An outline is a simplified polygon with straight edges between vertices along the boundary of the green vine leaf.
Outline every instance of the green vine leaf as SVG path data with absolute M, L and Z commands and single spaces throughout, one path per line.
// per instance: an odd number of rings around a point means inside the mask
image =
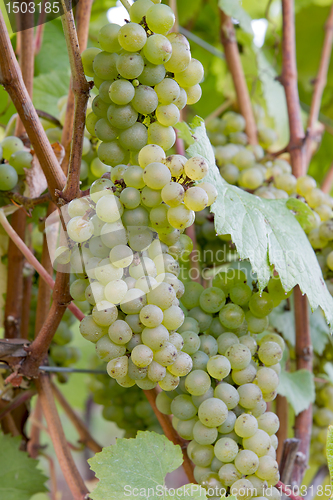
M 287 372 L 286 370 L 282 370 L 279 376 L 280 380 L 277 391 L 279 395 L 285 396 L 287 400 L 294 410 L 296 415 L 309 407 L 309 405 L 315 401 L 315 388 L 313 374 L 305 369 L 301 369 L 294 372 Z
M 21 439 L 20 437 L 12 437 L 8 435 L 0 434 L 0 447 L 1 451 L 0 458 L 0 498 L 8 500 L 29 500 L 33 494 L 48 491 L 44 484 L 47 479 L 37 467 L 38 461 L 29 457 L 27 453 L 19 450 Z
M 89 496 L 94 500 L 123 500 L 137 496 L 145 499 L 156 498 L 157 494 L 161 500 L 173 498 L 179 500 L 187 496 L 193 500 L 206 500 L 205 490 L 198 485 L 190 484 L 169 492 L 165 486 L 165 478 L 167 474 L 175 470 L 183 464 L 183 458 L 181 448 L 170 442 L 165 436 L 149 431 L 139 431 L 135 439 L 118 439 L 116 444 L 105 448 L 88 461 L 89 464 L 99 480 L 97 487 Z
M 192 134 L 196 142 L 187 149 L 190 156 L 200 155 L 208 161 L 210 168 L 205 180 L 214 184 L 218 191 L 218 198 L 210 208 L 214 214 L 215 228 L 218 235 L 230 234 L 241 259 L 250 259 L 253 271 L 257 273 L 259 285 L 261 290 L 265 288 L 274 269 L 278 272 L 283 286 L 287 292 L 298 284 L 302 292 L 307 295 L 312 310 L 321 307 L 329 324 L 333 329 L 333 300 L 326 287 L 318 261 L 305 233 L 294 216 L 288 208 L 285 200 L 268 200 L 255 196 L 227 183 L 221 176 L 215 162 L 214 152 L 207 136 L 203 119 L 199 125 L 192 129 Z

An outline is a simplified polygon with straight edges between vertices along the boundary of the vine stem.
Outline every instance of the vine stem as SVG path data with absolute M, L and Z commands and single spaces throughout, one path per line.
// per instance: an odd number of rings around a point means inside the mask
M 288 436 L 288 409 L 289 411 L 288 403 L 285 397 L 277 394 L 276 401 L 276 413 L 279 419 L 280 425 L 278 430 L 276 434 L 278 439 L 277 458 L 278 462 L 280 465 L 283 451 L 283 444 Z
M 0 82 L 8 93 L 21 119 L 47 180 L 51 196 L 57 202 L 56 190 L 62 190 L 65 184 L 66 179 L 40 121 L 24 83 L 19 65 L 16 59 L 3 16 L 0 11 Z
M 62 168 L 67 175 L 68 166 L 70 157 L 72 139 L 76 136 L 76 131 L 73 132 L 75 103 L 74 102 L 74 94 L 72 88 L 73 82 L 71 78 L 68 96 L 66 112 L 62 135 L 61 142 L 65 150 L 65 156 L 62 162 Z M 81 53 L 86 49 L 88 40 L 90 15 L 91 14 L 92 0 L 80 0 L 76 8 L 77 37 L 79 46 L 79 52 Z
M 325 25 L 325 35 L 319 68 L 319 70 L 315 82 L 314 90 L 307 125 L 307 139 L 305 145 L 306 169 L 311 159 L 311 140 L 315 134 L 315 128 L 319 116 L 322 97 L 327 81 L 327 75 L 331 56 L 333 41 L 333 3 L 330 10 L 329 16 Z
M 51 384 L 49 376 L 46 374 L 40 374 L 36 384 L 44 416 L 46 420 L 48 428 L 61 470 L 70 489 L 74 500 L 84 500 L 89 498 L 88 495 L 89 493 L 79 473 L 68 447 L 67 441 L 63 431 L 62 425 L 57 410 L 53 396 Z
M 87 81 L 85 77 L 81 57 L 79 43 L 73 13 L 70 1 L 67 9 L 67 0 L 61 0 L 64 13 L 61 17 L 67 48 L 71 70 L 72 85 L 72 89 L 74 96 L 74 112 L 73 133 L 66 186 L 63 191 L 62 196 L 67 202 L 78 196 L 80 189 L 80 173 L 83 143 L 85 124 L 85 118 L 88 99 L 91 86 Z M 85 1 L 83 7 L 87 7 Z M 90 17 L 88 14 L 88 21 Z
M 53 290 L 55 286 L 55 283 L 51 276 L 39 262 L 35 257 L 27 246 L 14 230 L 8 221 L 2 209 L 0 209 L 0 222 L 6 232 L 10 238 L 14 241 L 16 246 L 17 246 L 26 258 L 27 260 L 37 272 L 40 276 L 48 285 Z M 74 304 L 72 303 L 68 305 L 68 309 L 74 314 L 77 319 L 82 320 L 84 316 L 80 309 Z
M 120 0 L 123 6 L 124 6 L 128 13 L 129 13 L 129 12 L 131 5 L 128 0 Z
M 242 114 L 246 122 L 245 130 L 250 144 L 257 144 L 257 129 L 249 94 L 242 65 L 238 48 L 236 36 L 231 17 L 228 16 L 220 9 L 221 25 L 221 41 L 223 45 L 226 61 L 232 77 L 241 114 Z
M 332 188 L 333 182 L 333 163 L 332 163 L 323 181 L 321 186 L 321 190 L 325 193 L 329 194 Z
M 276 488 L 280 489 L 282 492 L 292 500 L 304 500 L 303 497 L 294 494 L 290 488 L 280 481 L 276 484 Z
M 150 390 L 143 390 L 159 422 L 166 437 L 176 445 L 180 445 L 182 449 L 183 455 L 183 467 L 189 481 L 196 484 L 193 473 L 193 466 L 187 454 L 185 442 L 179 435 L 173 427 L 169 416 L 161 413 L 158 409 L 156 405 L 156 398 L 158 393 L 155 389 Z
M 27 445 L 27 450 L 29 454 L 32 458 L 37 458 L 40 450 L 40 427 L 33 422 L 35 421 L 39 423 L 42 418 L 42 410 L 39 396 L 37 398 L 35 408 L 32 415 L 34 420 L 32 423 L 29 438 Z M 30 417 L 31 419 L 31 414 Z
M 55 396 L 58 401 L 64 410 L 70 420 L 76 429 L 80 437 L 80 443 L 82 443 L 95 453 L 101 452 L 102 448 L 95 440 L 91 435 L 87 427 L 84 422 L 80 419 L 66 399 L 56 385 L 52 384 L 52 389 Z

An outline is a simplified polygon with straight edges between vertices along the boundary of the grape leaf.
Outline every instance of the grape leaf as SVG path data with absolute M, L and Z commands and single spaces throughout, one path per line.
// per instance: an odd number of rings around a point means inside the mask
M 313 374 L 305 369 L 301 369 L 294 372 L 289 372 L 282 370 L 279 376 L 280 380 L 277 390 L 278 394 L 285 396 L 297 415 L 301 412 L 309 407 L 309 405 L 315 401 L 315 388 Z
M 57 103 L 60 97 L 68 94 L 70 73 L 66 71 L 61 71 L 57 70 L 49 73 L 41 74 L 34 78 L 33 101 L 35 107 L 57 117 L 59 113 L 57 106 Z
M 200 155 L 207 160 L 210 168 L 205 180 L 214 184 L 218 191 L 218 198 L 210 208 L 214 214 L 215 228 L 218 235 L 229 233 L 241 259 L 249 259 L 254 272 L 257 273 L 259 285 L 261 290 L 266 286 L 272 273 L 273 267 L 278 272 L 284 289 L 288 291 L 298 284 L 303 293 L 307 295 L 311 307 L 314 311 L 319 305 L 323 310 L 327 321 L 333 329 L 333 300 L 326 287 L 318 261 L 306 235 L 292 213 L 286 206 L 286 200 L 268 200 L 255 196 L 227 183 L 221 176 L 215 162 L 214 152 L 206 133 L 203 119 L 198 127 L 191 127 L 195 142 L 187 150 L 190 156 Z
M 327 440 L 326 445 L 326 453 L 329 471 L 331 483 L 333 483 L 333 427 L 331 424 L 328 428 Z
M 139 496 L 148 500 L 157 496 L 163 500 L 171 497 L 179 500 L 185 496 L 185 491 L 194 500 L 206 499 L 205 490 L 197 485 L 189 484 L 179 489 L 178 494 L 173 490 L 169 492 L 165 489 L 165 475 L 175 470 L 182 464 L 183 460 L 181 448 L 170 442 L 165 436 L 152 432 L 139 431 L 135 439 L 118 439 L 114 445 L 105 448 L 88 461 L 89 464 L 99 480 L 98 485 L 90 495 L 93 500 L 124 500 L 130 497 Z
M 248 33 L 253 34 L 251 23 L 251 18 L 249 14 L 241 7 L 239 0 L 219 0 L 219 7 L 223 10 L 225 14 L 232 17 L 238 21 L 241 27 L 244 31 Z
M 0 498 L 8 500 L 29 500 L 33 494 L 48 491 L 44 484 L 47 479 L 37 467 L 38 461 L 29 457 L 27 453 L 19 450 L 21 441 L 20 437 L 12 437 L 8 435 L 0 434 L 0 447 L 1 451 L 0 458 Z

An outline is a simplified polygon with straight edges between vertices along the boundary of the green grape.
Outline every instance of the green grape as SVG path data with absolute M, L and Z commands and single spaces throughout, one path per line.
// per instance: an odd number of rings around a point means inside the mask
M 211 445 L 201 445 L 197 443 L 196 442 L 192 449 L 188 450 L 187 451 L 189 457 L 193 462 L 196 466 L 204 467 L 208 467 L 211 463 L 213 459 L 214 455 L 214 447 Z
M 218 432 L 221 434 L 227 434 L 229 435 L 233 432 L 235 420 L 236 420 L 236 416 L 234 412 L 230 411 L 228 411 L 228 415 L 227 418 L 224 423 L 219 426 L 218 428 Z
M 171 127 L 166 127 L 157 122 L 152 122 L 148 127 L 148 144 L 155 144 L 159 146 L 166 151 L 170 149 L 174 145 L 176 138 L 175 130 Z
M 193 318 L 196 319 L 199 324 L 200 330 L 202 332 L 206 332 L 210 326 L 212 322 L 212 315 L 206 313 L 202 310 L 200 306 L 192 308 L 189 312 L 188 315 Z
M 253 452 L 249 450 L 240 450 L 236 457 L 234 461 L 236 467 L 241 474 L 248 475 L 254 474 L 257 470 L 259 466 L 259 459 L 257 455 Z
M 139 334 L 133 334 L 132 338 L 131 339 L 127 344 L 127 349 L 130 353 L 134 348 L 136 346 L 142 344 L 141 339 L 141 335 Z M 128 319 L 126 322 L 128 323 L 131 328 L 132 328 L 132 326 L 129 322 Z M 137 315 L 132 314 L 134 315 L 130 315 L 128 316 L 132 317 Z
M 216 355 L 218 350 L 218 346 L 217 342 L 215 338 L 207 334 L 200 336 L 200 349 L 204 352 L 210 357 Z
M 227 487 L 232 486 L 237 480 L 241 478 L 241 474 L 240 473 L 232 463 L 229 463 L 222 465 L 218 472 L 219 477 L 223 484 Z
M 218 432 L 216 428 L 210 428 L 204 425 L 199 421 L 196 421 L 193 428 L 193 437 L 198 444 L 203 445 L 208 445 L 212 444 L 216 441 L 218 434 Z
M 224 292 L 220 289 L 216 287 L 210 287 L 203 291 L 200 296 L 199 302 L 201 307 L 205 312 L 210 313 L 216 313 L 224 306 L 226 298 Z
M 185 378 L 185 388 L 191 395 L 196 396 L 201 396 L 206 393 L 211 385 L 211 380 L 209 376 L 206 371 L 200 370 L 194 370 Z
M 209 358 L 207 354 L 202 351 L 198 350 L 193 354 L 191 355 L 193 363 L 193 369 L 196 370 L 206 370 L 207 365 Z
M 125 105 L 129 103 L 133 98 L 135 94 L 135 89 L 131 82 L 123 79 L 119 79 L 110 84 L 108 94 L 111 101 L 118 105 Z
M 179 377 L 177 377 L 173 375 L 167 371 L 165 376 L 163 380 L 158 383 L 160 387 L 163 391 L 172 391 L 178 387 L 179 383 Z
M 264 431 L 259 428 L 251 437 L 243 439 L 243 445 L 244 449 L 248 449 L 252 451 L 258 455 L 259 458 L 267 454 L 271 446 L 270 438 L 268 434 Z
M 128 372 L 128 360 L 127 356 L 121 356 L 123 357 L 118 357 L 113 359 L 109 361 L 106 368 L 109 375 L 111 377 L 115 379 L 120 378 L 122 378 L 126 376 Z
M 170 334 L 169 341 L 176 347 L 178 351 L 181 351 L 184 344 L 184 342 L 182 336 L 178 332 L 174 332 Z M 187 353 L 182 353 L 185 354 Z M 188 358 L 183 358 L 186 359 Z
M 210 357 L 210 358 L 207 364 L 207 370 L 210 376 L 215 379 L 220 380 L 224 378 L 229 375 L 231 368 L 230 363 L 227 358 L 221 355 L 217 355 Z
M 105 118 L 101 118 L 96 122 L 95 127 L 95 136 L 102 141 L 104 141 L 108 142 L 113 141 L 118 137 L 119 133 L 119 131 L 112 126 L 110 125 L 109 121 Z
M 116 280 L 120 280 L 123 274 L 123 270 L 115 267 L 111 263 L 109 259 L 102 259 L 95 270 L 95 277 L 101 284 L 106 285 L 110 282 Z
M 31 166 L 32 161 L 33 157 L 28 151 L 15 151 L 11 156 L 9 160 L 9 164 L 15 169 L 18 175 L 22 175 L 25 173 L 24 169 L 29 169 Z
M 257 372 L 255 382 L 262 391 L 264 393 L 268 393 L 276 390 L 279 384 L 279 378 L 275 371 L 270 368 L 266 367 L 261 367 Z
M 248 500 L 253 496 L 254 490 L 252 483 L 248 480 L 244 478 L 243 478 L 234 482 L 230 487 L 230 493 L 235 496 L 236 496 L 238 500 Z
M 81 243 L 88 240 L 93 234 L 94 227 L 92 222 L 81 217 L 74 217 L 68 222 L 67 227 L 67 232 L 69 237 L 74 241 L 78 243 Z M 1 173 L 1 167 L 0 169 L 0 175 Z M 3 180 L 2 182 L 1 188 L 3 184 Z
M 145 186 L 142 191 L 141 194 L 141 202 L 146 206 L 150 208 L 158 207 L 161 203 L 162 201 L 161 194 L 160 190 L 156 190 L 152 189 L 147 186 Z
M 172 414 L 176 417 L 181 420 L 188 420 L 192 418 L 196 415 L 197 411 L 196 406 L 192 402 L 190 395 L 179 395 L 172 400 L 171 407 Z
M 202 182 L 201 184 L 200 182 L 200 188 L 204 190 L 206 192 L 208 199 L 208 201 L 207 206 L 211 206 L 215 201 L 217 199 L 218 193 L 214 185 L 210 183 L 206 182 Z
M 108 80 L 102 82 L 99 87 L 99 96 L 102 101 L 110 105 L 112 101 L 111 101 L 109 93 L 110 87 L 113 82 L 113 80 Z
M 218 317 L 214 317 L 216 318 L 213 318 L 212 322 L 207 332 L 210 335 L 217 339 L 223 333 L 225 333 L 225 329 L 224 328 L 221 324 Z
M 149 366 L 148 369 L 147 375 L 149 379 L 151 381 L 156 383 L 164 379 L 164 378 L 166 374 L 166 368 L 161 365 L 155 361 L 152 361 Z
M 191 370 L 193 366 L 193 364 L 192 360 L 190 356 L 184 352 L 179 352 L 181 353 L 178 353 L 177 357 L 174 363 L 168 367 L 169 372 L 176 376 L 184 377 L 184 376 L 188 375 Z M 171 340 L 171 335 L 170 337 L 170 342 Z
M 172 414 L 171 407 L 172 399 L 168 397 L 168 396 L 165 392 L 161 392 L 159 393 L 158 393 L 155 401 L 157 408 L 160 412 L 167 415 L 171 415 Z
M 230 302 L 229 304 L 223 306 L 219 313 L 219 318 L 222 326 L 228 329 L 236 329 L 241 326 L 244 320 L 245 316 L 243 309 L 239 306 Z
M 238 338 L 234 333 L 230 332 L 224 332 L 217 338 L 218 350 L 219 354 L 220 354 L 224 355 L 228 349 L 228 348 L 234 344 L 238 344 L 239 343 L 239 339 Z
M 81 321 L 79 328 L 81 335 L 87 340 L 91 342 L 95 343 L 101 339 L 101 338 L 107 334 L 107 329 L 99 325 L 93 320 L 92 316 L 85 316 Z
M 94 73 L 100 78 L 104 80 L 112 80 L 117 78 L 118 73 L 117 69 L 117 65 L 118 55 L 114 53 L 112 54 L 107 52 L 103 51 L 98 53 L 95 57 L 93 61 L 93 67 Z
M 123 180 L 124 174 L 128 167 L 126 166 L 128 165 L 120 164 L 115 167 L 111 169 L 111 181 L 114 182 Z
M 190 45 L 187 39 L 183 34 L 176 32 L 173 31 L 168 34 L 167 35 L 168 40 L 173 44 L 173 43 L 177 42 L 181 43 L 187 47 L 188 48 L 190 48 Z
M 104 173 L 109 172 L 111 171 L 110 166 L 107 165 L 102 162 L 101 161 L 98 157 L 97 157 L 93 159 L 90 165 L 90 167 L 92 174 L 96 177 L 101 177 Z
M 176 296 L 175 292 L 172 286 L 166 283 L 162 282 L 152 291 L 147 294 L 147 299 L 149 304 L 153 304 L 158 306 L 163 310 L 168 309 L 172 304 Z
M 233 462 L 238 453 L 238 446 L 236 442 L 232 439 L 227 437 L 223 437 L 218 440 L 215 444 L 214 449 L 214 454 L 220 461 L 224 463 L 228 463 Z M 200 407 L 199 410 L 200 412 Z
M 138 345 L 132 350 L 131 355 L 132 362 L 137 366 L 141 368 L 143 368 L 149 365 L 153 360 L 153 352 L 148 346 L 141 344 L 142 345 Z
M 144 68 L 144 61 L 142 57 L 139 53 L 123 51 L 119 56 L 116 64 L 116 68 L 119 74 L 125 79 L 131 80 L 139 77 L 142 72 Z
M 120 303 L 124 298 L 127 292 L 127 287 L 126 283 L 122 280 L 114 280 L 106 284 L 104 294 L 105 292 L 105 296 L 108 301 L 114 304 L 119 305 Z
M 164 203 L 172 207 L 178 206 L 182 203 L 184 196 L 184 189 L 179 183 L 175 182 L 170 182 L 164 186 L 161 192 L 161 197 Z
M 253 382 L 256 376 L 257 371 L 255 366 L 251 365 L 250 363 L 247 367 L 241 370 L 233 370 L 232 373 L 232 379 L 237 385 L 241 385 Z
M 185 332 L 187 331 L 181 333 L 184 343 L 182 351 L 190 355 L 191 355 L 195 353 L 199 350 L 200 346 L 200 337 L 196 334 L 190 331 Z
M 294 175 L 288 174 L 282 174 L 280 175 L 274 179 L 274 185 L 275 187 L 284 191 L 288 193 L 289 195 L 295 192 L 297 179 Z
M 250 335 L 245 335 L 240 338 L 240 343 L 245 345 L 250 351 L 252 356 L 256 353 L 257 349 L 257 344 L 254 338 Z
M 275 434 L 278 430 L 280 425 L 278 416 L 272 412 L 265 412 L 264 414 L 260 415 L 257 419 L 259 429 L 264 430 L 267 434 L 271 436 Z M 331 424 L 329 422 L 327 425 Z
M 175 207 L 170 207 L 167 212 L 167 216 L 169 224 L 176 229 L 184 229 L 190 226 L 193 222 L 195 217 L 194 212 L 188 209 L 184 205 L 180 205 Z
M 126 154 L 125 150 L 122 148 L 117 140 L 109 142 L 103 142 L 99 145 L 97 153 L 100 160 L 105 164 L 111 166 L 115 166 L 123 161 L 124 161 Z
M 154 360 L 156 361 L 163 366 L 168 366 L 173 364 L 177 358 L 178 354 L 176 347 L 169 342 L 167 342 L 162 349 L 159 350 L 154 353 Z
M 133 259 L 133 250 L 126 245 L 115 245 L 117 246 L 113 247 L 110 253 L 110 260 L 113 265 L 118 268 L 123 268 L 127 267 L 132 263 Z
M 161 350 L 166 344 L 169 339 L 169 331 L 161 324 L 156 327 L 152 328 L 146 327 L 142 333 L 142 342 L 153 350 L 156 351 Z
M 177 124 L 180 118 L 180 112 L 176 105 L 171 103 L 172 104 L 164 105 L 159 105 L 156 110 L 156 115 L 157 119 L 161 125 L 166 126 L 173 126 Z
M 252 436 L 257 432 L 258 428 L 258 424 L 257 420 L 253 415 L 244 413 L 237 418 L 235 422 L 235 426 L 234 429 L 236 434 L 242 438 L 248 438 Z
M 122 147 L 127 150 L 134 151 L 138 151 L 147 144 L 148 136 L 148 132 L 146 127 L 141 123 L 137 122 L 130 127 L 120 133 L 119 138 L 119 142 Z
M 325 194 L 318 188 L 314 188 L 305 195 L 305 198 L 308 204 L 311 208 L 315 208 L 325 203 Z
M 146 44 L 143 49 L 143 53 L 146 59 L 151 63 L 156 65 L 160 65 L 165 63 L 171 58 L 172 50 L 172 45 L 166 37 L 161 34 L 152 34 L 147 40 Z
M 96 213 L 99 218 L 100 219 L 105 222 L 110 223 L 116 222 L 122 215 L 124 210 L 123 205 L 115 195 L 110 194 L 99 199 L 96 205 Z
M 11 165 L 7 164 L 0 164 L 0 191 L 8 191 L 14 189 L 18 181 L 18 176 L 17 172 Z
M 197 156 L 199 157 L 193 157 L 188 160 L 187 161 L 184 166 L 184 169 L 185 173 L 190 179 L 195 180 L 201 180 L 207 175 L 209 167 L 205 159 L 201 157 Z
M 100 118 L 99 116 L 95 115 L 95 113 L 91 112 L 86 117 L 86 128 L 91 135 L 94 136 L 95 136 L 95 126 L 97 122 Z
M 103 300 L 103 301 L 97 303 L 94 307 L 92 312 L 92 316 L 95 322 L 100 326 L 106 327 L 110 325 L 115 322 L 118 316 L 118 311 L 116 307 L 111 303 L 107 301 Z
M 154 89 L 149 86 L 145 85 L 139 85 L 135 90 L 135 94 L 131 104 L 135 110 L 139 113 L 144 115 L 148 115 L 154 112 L 158 105 L 158 98 L 157 94 Z
M 269 322 L 267 315 L 266 317 L 259 318 L 255 316 L 250 312 L 252 311 L 247 311 L 245 317 L 248 326 L 248 330 L 252 333 L 261 333 L 265 330 L 267 329 Z
M 150 164 L 154 162 L 163 162 L 163 161 L 166 157 L 164 150 L 159 146 L 154 144 L 150 144 L 142 148 L 139 153 L 138 158 L 139 164 L 142 169 L 143 169 Z
M 191 282 L 185 283 L 185 290 L 181 300 L 182 300 L 183 305 L 188 309 L 190 309 L 196 307 L 200 305 L 200 297 L 204 290 L 204 287 L 199 283 L 193 281 L 189 281 Z M 195 319 L 191 318 L 192 321 L 195 321 Z M 185 321 L 189 319 L 187 317 Z M 199 333 L 200 330 L 196 332 Z
M 147 40 L 146 32 L 142 26 L 136 23 L 131 22 L 126 24 L 121 27 L 118 33 L 118 41 L 121 47 L 125 50 L 129 52 L 136 52 L 141 50 L 144 46 Z
M 98 36 L 98 40 L 99 44 L 104 51 L 112 53 L 115 52 L 119 52 L 121 49 L 118 39 L 118 35 L 120 30 L 120 25 L 110 23 L 102 27 L 99 32 Z M 93 76 L 92 74 L 87 76 Z M 91 50 L 90 48 L 86 50 Z
M 138 207 L 140 205 L 141 199 L 140 191 L 139 190 L 132 187 L 127 187 L 121 192 L 120 196 L 120 200 L 126 209 L 134 209 Z
M 175 101 L 174 99 L 173 104 L 175 104 L 179 110 L 181 110 L 186 106 L 187 102 L 187 94 L 185 90 L 181 86 L 180 88 L 180 92 L 179 96 Z
M 171 57 L 165 64 L 165 69 L 169 72 L 174 73 L 178 73 L 184 71 L 189 66 L 191 59 L 191 54 L 189 46 L 183 43 L 176 40 L 172 41 L 168 35 L 167 39 L 168 38 L 171 43 L 172 47 L 172 53 Z
M 131 21 L 137 23 L 139 23 L 146 14 L 148 9 L 152 6 L 153 6 L 153 2 L 150 0 L 138 0 L 133 4 L 131 6 L 129 12 Z
M 236 184 L 238 181 L 240 173 L 237 167 L 231 163 L 229 163 L 219 168 L 220 172 L 223 178 L 230 184 Z
M 199 211 L 203 210 L 208 204 L 208 197 L 206 191 L 199 186 L 195 186 L 190 188 L 185 192 L 184 201 L 185 206 L 190 210 Z
M 215 398 L 208 398 L 200 404 L 198 411 L 198 415 L 200 422 L 208 427 L 217 427 L 221 425 L 227 418 L 228 414 L 228 410 L 225 404 L 222 400 Z
M 177 431 L 180 436 L 184 439 L 189 440 L 193 439 L 193 430 L 194 426 L 198 419 L 196 417 L 194 418 L 189 420 L 183 421 L 179 421 L 177 425 Z
M 280 345 L 275 342 L 268 341 L 268 342 L 263 343 L 259 348 L 258 352 L 258 356 L 261 362 L 265 364 L 267 366 L 273 365 L 277 363 L 282 359 L 283 351 L 280 346 Z
M 141 84 L 153 87 L 159 83 L 164 79 L 166 71 L 163 64 L 157 65 L 151 63 L 144 58 L 144 68 L 138 79 Z
M 198 84 L 197 84 L 187 88 L 186 87 L 187 100 L 187 104 L 190 105 L 196 104 L 200 99 L 202 95 L 202 90 L 200 85 Z
M 93 62 L 95 58 L 101 51 L 99 48 L 93 47 L 92 48 L 88 48 L 83 51 L 81 55 L 82 63 L 85 75 L 89 76 L 90 77 L 94 77 L 94 75 Z
M 251 360 L 251 352 L 245 344 L 237 343 L 232 345 L 226 350 L 225 355 L 228 359 L 230 363 L 233 370 L 242 370 L 246 368 L 250 364 Z
M 187 68 L 183 71 L 175 73 L 175 79 L 179 85 L 186 88 L 191 87 L 201 82 L 204 76 L 204 70 L 201 62 L 193 58 L 192 59 Z
M 214 392 L 214 397 L 222 400 L 226 405 L 229 411 L 236 407 L 239 401 L 239 395 L 237 391 L 232 385 L 225 382 L 221 382 L 223 383 L 218 384 L 215 389 Z
M 171 181 L 171 175 L 170 171 L 163 163 L 153 162 L 146 167 L 143 172 L 143 179 L 146 185 L 152 189 L 159 190 L 163 188 L 167 184 Z
M 172 305 L 171 307 L 163 311 L 163 324 L 167 329 L 171 331 L 173 330 L 177 330 L 179 326 L 183 323 L 184 317 L 184 313 L 180 307 Z
M 305 196 L 314 189 L 316 188 L 316 180 L 311 177 L 307 175 L 303 176 L 301 176 L 297 178 L 296 185 L 296 191 L 299 195 L 304 196 Z
M 140 260 L 134 260 L 129 269 L 129 275 L 138 280 L 140 278 L 146 276 L 150 276 L 155 277 L 156 275 L 156 268 L 154 262 L 148 257 L 141 257 Z
M 170 78 L 166 78 L 159 83 L 159 84 L 155 86 L 155 91 L 158 97 L 158 99 L 162 105 L 168 105 L 172 103 L 177 100 L 180 94 L 180 88 L 178 84 L 174 79 Z
M 184 166 L 187 160 L 184 156 L 180 155 L 171 155 L 166 158 L 162 161 L 166 164 L 171 172 L 172 176 L 177 178 L 181 176 L 184 172 Z
M 267 483 L 264 481 L 260 479 L 255 475 L 251 475 L 246 478 L 253 484 L 255 495 L 262 496 L 267 494 Z M 268 499 L 268 494 L 267 497 Z
M 108 257 L 110 249 L 105 245 L 104 244 L 99 236 L 95 237 L 91 238 L 89 242 L 89 249 L 93 255 L 94 257 L 98 257 L 100 259 L 104 259 Z
M 175 22 L 175 16 L 173 10 L 169 6 L 161 4 L 151 6 L 146 13 L 146 21 L 149 28 L 152 32 L 160 34 L 165 35 L 170 31 L 173 26 Z
M 70 294 L 74 301 L 85 301 L 85 291 L 88 285 L 89 285 L 89 281 L 85 279 L 76 279 L 70 286 Z
M 247 409 L 253 409 L 257 402 L 261 400 L 262 396 L 262 393 L 259 387 L 258 388 L 255 384 L 249 383 L 240 386 L 237 390 L 239 394 L 240 398 L 239 404 L 243 407 Z
M 274 478 L 278 472 L 278 464 L 275 459 L 271 457 L 266 455 L 265 457 L 261 456 L 258 461 L 259 463 L 256 473 L 256 474 L 260 479 L 265 480 L 269 480 Z
M 142 169 L 138 166 L 136 165 L 132 165 L 134 166 L 129 166 L 124 173 L 123 178 L 125 182 L 128 187 L 133 187 L 137 189 L 142 189 L 145 185 L 145 184 L 143 180 L 143 173 Z M 138 207 L 136 214 L 137 213 L 138 213 L 139 208 L 143 209 L 143 207 Z M 132 225 L 140 225 L 138 224 L 129 224 Z M 141 224 L 144 225 L 149 225 L 147 224 Z
M 264 180 L 264 178 L 263 174 L 259 168 L 258 168 L 253 167 L 241 172 L 238 180 L 238 184 L 242 187 L 249 190 L 255 190 L 261 186 Z
M 101 230 L 101 240 L 107 247 L 112 248 L 119 244 L 127 244 L 127 237 L 126 230 L 120 220 L 112 224 L 104 224 Z
M 132 314 L 134 315 L 129 315 L 125 317 L 125 320 L 131 328 L 133 332 L 133 333 L 138 334 L 136 333 L 141 333 L 144 327 L 144 326 L 141 322 L 139 315 L 140 314 Z M 128 281 L 125 279 L 127 285 L 128 287 Z
M 251 313 L 258 317 L 262 318 L 267 315 L 273 310 L 274 306 L 273 300 L 268 293 L 264 292 L 258 292 L 253 294 L 249 302 L 249 306 Z
M 128 129 L 136 123 L 138 116 L 138 114 L 130 104 L 122 106 L 118 106 L 111 103 L 107 111 L 107 117 L 111 125 L 119 129 Z M 120 161 L 117 163 L 121 163 Z

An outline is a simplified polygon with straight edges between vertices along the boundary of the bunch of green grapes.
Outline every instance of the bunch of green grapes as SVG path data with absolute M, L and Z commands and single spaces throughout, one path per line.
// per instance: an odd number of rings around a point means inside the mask
M 64 216 L 69 244 L 58 247 L 55 257 L 56 264 L 65 265 L 70 262 L 75 278 L 70 289 L 73 299 L 77 301 L 88 301 L 93 307 L 92 313 L 81 320 L 80 331 L 83 336 L 96 344 L 96 351 L 101 360 L 108 362 L 107 371 L 121 385 L 129 387 L 135 384 L 144 389 L 153 389 L 158 383 L 163 389 L 171 390 L 179 384 L 179 375 L 186 375 L 192 369 L 192 361 L 188 355 L 183 356 L 181 365 L 172 373 L 165 368 L 172 367 L 182 347 L 182 340 L 177 331 L 184 319 L 184 314 L 178 303 L 184 291 L 183 283 L 178 279 L 180 268 L 177 258 L 191 253 L 193 245 L 191 239 L 183 233 L 193 222 L 198 203 L 211 204 L 217 196 L 216 190 L 211 184 L 203 182 L 193 186 L 193 181 L 200 181 L 208 172 L 208 165 L 202 157 L 186 158 L 180 155 L 166 157 L 163 149 L 157 145 L 147 145 L 139 151 L 138 159 L 139 165 L 120 165 L 112 168 L 110 179 L 102 178 L 92 184 L 89 197 L 75 199 L 68 204 Z
M 279 479 L 278 465 L 276 459 L 277 438 L 275 434 L 279 427 L 279 418 L 272 412 L 267 410 L 267 403 L 274 400 L 279 382 L 280 363 L 285 345 L 283 339 L 279 335 L 265 331 L 268 326 L 268 315 L 276 304 L 285 297 L 279 278 L 271 278 L 268 292 L 259 293 L 246 284 L 246 276 L 242 271 L 230 270 L 216 276 L 212 287 L 204 289 L 199 283 L 187 283 L 181 301 L 188 312 L 183 324 L 178 330 L 183 339 L 183 346 L 179 359 L 186 354 L 192 357 L 193 368 L 187 376 L 181 377 L 177 390 L 160 392 L 155 403 L 162 413 L 173 415 L 173 426 L 184 439 L 189 440 L 188 455 L 195 465 L 194 474 L 196 481 L 209 491 L 216 490 L 211 498 L 220 498 L 217 492 L 225 490 L 243 499 L 255 496 L 280 499 L 280 492 L 274 487 Z M 173 373 L 174 367 L 167 368 Z
M 124 429 L 126 438 L 135 437 L 138 430 L 145 430 L 163 433 L 155 415 L 143 392 L 136 386 L 125 388 L 119 385 L 116 381 L 106 375 L 91 375 L 88 386 L 95 403 L 103 406 L 102 415 L 104 419 L 115 423 L 119 429 Z M 98 362 L 94 364 L 98 366 Z
M 16 186 L 20 178 L 22 178 L 25 174 L 25 169 L 29 169 L 31 166 L 33 157 L 29 148 L 26 148 L 22 140 L 14 136 L 6 136 L 0 143 L 0 191 L 12 191 Z
M 113 167 L 121 163 L 127 164 L 130 158 L 133 163 L 137 163 L 137 154 L 146 144 L 155 144 L 167 151 L 174 145 L 176 137 L 174 127 L 180 119 L 180 111 L 188 104 L 195 104 L 201 97 L 200 83 L 204 75 L 202 64 L 197 60 L 192 58 L 188 41 L 181 33 L 170 32 L 175 22 L 175 16 L 171 8 L 166 5 L 148 0 L 137 0 L 129 10 L 130 21 L 123 26 L 108 24 L 101 29 L 98 36 L 99 48 L 88 48 L 81 54 L 85 74 L 93 79 L 98 92 L 92 103 L 92 112 L 87 115 L 86 127 L 90 134 L 101 141 L 98 147 L 98 158 L 105 164 Z

